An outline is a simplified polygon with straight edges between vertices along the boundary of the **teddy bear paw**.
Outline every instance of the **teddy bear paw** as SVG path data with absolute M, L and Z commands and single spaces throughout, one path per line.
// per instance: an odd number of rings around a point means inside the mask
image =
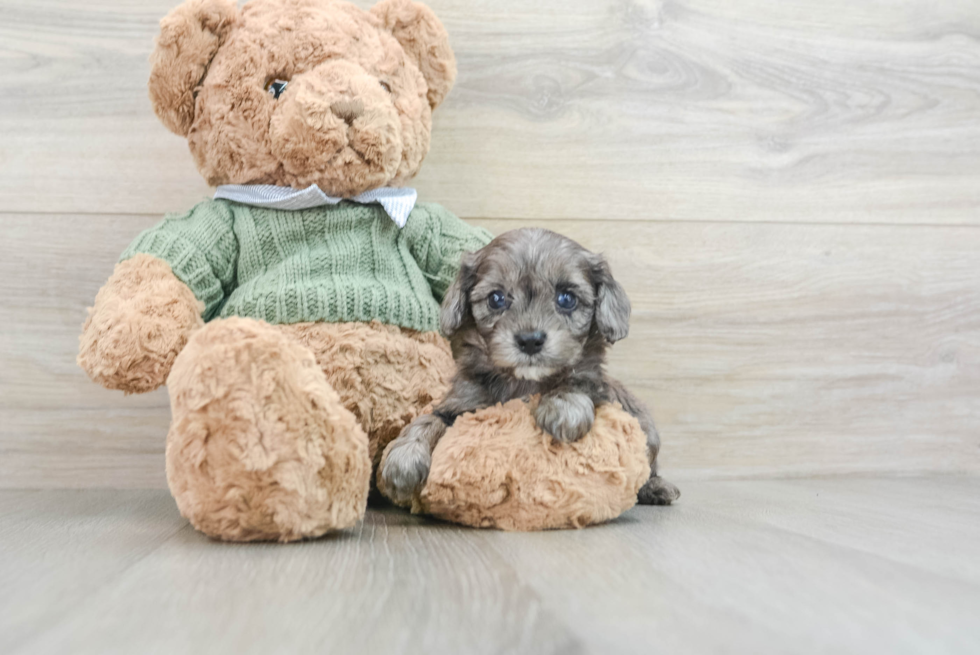
M 141 254 L 118 264 L 113 274 L 99 293 L 84 325 L 79 341 L 78 363 L 92 379 L 108 388 L 122 390 L 128 393 L 141 393 L 150 391 L 164 384 L 177 355 L 185 345 L 190 334 L 204 325 L 201 316 L 203 306 L 190 289 L 174 275 L 169 265 L 151 256 Z

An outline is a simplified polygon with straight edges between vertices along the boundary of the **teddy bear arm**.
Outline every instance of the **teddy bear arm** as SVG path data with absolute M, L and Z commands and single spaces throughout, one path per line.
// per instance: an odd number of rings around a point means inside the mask
M 441 302 L 447 290 L 459 273 L 463 255 L 480 249 L 489 243 L 493 237 L 488 231 L 468 224 L 438 204 L 433 203 L 418 207 L 410 215 L 405 231 L 410 252 L 426 276 L 435 299 Z
M 205 305 L 196 298 L 188 286 L 179 280 L 166 262 L 147 254 L 139 254 L 118 264 L 109 279 L 99 292 L 84 324 L 80 340 L 78 363 L 93 380 L 110 389 L 118 389 L 128 393 L 150 392 L 165 383 L 174 360 L 194 331 L 203 326 L 202 312 Z
M 106 387 L 132 393 L 150 392 L 164 383 L 174 359 L 183 347 L 189 335 L 217 313 L 226 296 L 233 288 L 239 248 L 234 229 L 234 217 L 228 204 L 221 201 L 204 201 L 185 214 L 171 216 L 139 235 L 124 253 L 112 276 L 100 291 L 83 327 L 78 362 L 91 378 Z
M 209 320 L 217 315 L 227 296 L 234 290 L 240 249 L 235 227 L 235 217 L 230 204 L 222 200 L 205 200 L 184 213 L 171 215 L 153 227 L 141 233 L 122 254 L 121 261 L 143 254 L 151 255 L 167 263 L 176 277 L 187 285 L 195 296 L 205 304 L 203 319 Z

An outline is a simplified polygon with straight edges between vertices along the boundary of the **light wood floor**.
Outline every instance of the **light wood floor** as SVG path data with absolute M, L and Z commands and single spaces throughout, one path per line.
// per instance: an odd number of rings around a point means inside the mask
M 334 537 L 293 545 L 229 545 L 210 542 L 182 521 L 166 491 L 0 491 L 0 651 L 7 655 L 26 653 L 553 653 L 978 653 L 980 643 L 980 478 L 949 478 L 707 482 L 685 481 L 683 501 L 671 508 L 635 508 L 615 522 L 583 531 L 519 534 L 460 529 L 388 509 L 373 509 L 359 528 Z

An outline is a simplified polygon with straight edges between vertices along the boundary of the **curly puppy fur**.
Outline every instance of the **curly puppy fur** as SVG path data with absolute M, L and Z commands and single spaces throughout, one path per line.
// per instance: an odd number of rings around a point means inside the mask
M 431 113 L 448 94 L 456 78 L 456 64 L 445 29 L 428 7 L 408 0 L 382 0 L 368 12 L 341 0 L 251 0 L 240 11 L 233 0 L 187 0 L 161 21 L 161 31 L 151 60 L 150 97 L 159 119 L 176 134 L 186 136 L 198 168 L 211 185 L 252 183 L 304 187 L 314 183 L 329 194 L 348 197 L 375 187 L 401 185 L 417 173 L 430 145 Z M 280 95 L 269 93 L 270 82 L 287 82 Z
M 157 388 L 165 382 L 177 355 L 184 347 L 190 335 L 204 325 L 201 315 L 204 306 L 174 274 L 168 264 L 150 255 L 139 255 L 118 264 L 107 282 L 99 292 L 84 324 L 77 361 L 93 380 L 110 389 L 118 389 L 128 393 L 143 393 Z
M 443 425 L 426 416 L 413 423 L 396 439 L 380 473 L 384 488 L 396 503 L 407 504 L 415 497 L 426 479 L 431 459 L 418 454 L 427 447 L 430 452 L 458 416 L 517 398 L 542 394 L 534 415 L 538 425 L 557 440 L 568 443 L 578 441 L 592 429 L 597 406 L 616 402 L 637 419 L 647 438 L 647 452 L 652 474 L 637 498 L 644 504 L 669 504 L 680 495 L 676 487 L 657 476 L 656 462 L 660 441 L 649 412 L 639 400 L 604 371 L 606 348 L 628 334 L 630 307 L 628 296 L 613 276 L 605 259 L 563 236 L 543 229 L 522 229 L 504 233 L 476 253 L 465 258 L 459 276 L 445 295 L 441 320 L 443 333 L 450 337 L 458 369 L 449 393 L 433 411 Z
M 635 504 L 638 492 L 651 475 L 646 456 L 646 437 L 637 420 L 612 404 L 598 406 L 592 431 L 574 443 L 560 444 L 538 426 L 534 416 L 536 399 L 528 403 L 514 400 L 460 417 L 435 446 L 427 482 L 414 501 L 413 509 L 450 521 L 475 527 L 525 531 L 582 527 L 611 520 Z M 435 418 L 430 415 L 420 417 L 419 422 Z

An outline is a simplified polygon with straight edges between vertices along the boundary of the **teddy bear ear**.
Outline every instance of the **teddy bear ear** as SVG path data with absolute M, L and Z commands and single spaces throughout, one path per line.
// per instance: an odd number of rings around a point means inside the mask
M 156 40 L 156 46 L 151 56 L 151 70 L 149 82 L 149 94 L 156 114 L 166 127 L 180 136 L 187 136 L 194 119 L 195 91 L 203 78 L 211 61 L 221 44 L 240 19 L 235 0 L 187 0 L 160 21 L 160 33 Z
M 400 43 L 408 56 L 416 62 L 427 83 L 429 104 L 434 109 L 442 102 L 454 84 L 457 71 L 455 57 L 449 43 L 448 35 L 443 25 L 431 10 L 423 4 L 409 0 L 381 0 L 369 10 Z

